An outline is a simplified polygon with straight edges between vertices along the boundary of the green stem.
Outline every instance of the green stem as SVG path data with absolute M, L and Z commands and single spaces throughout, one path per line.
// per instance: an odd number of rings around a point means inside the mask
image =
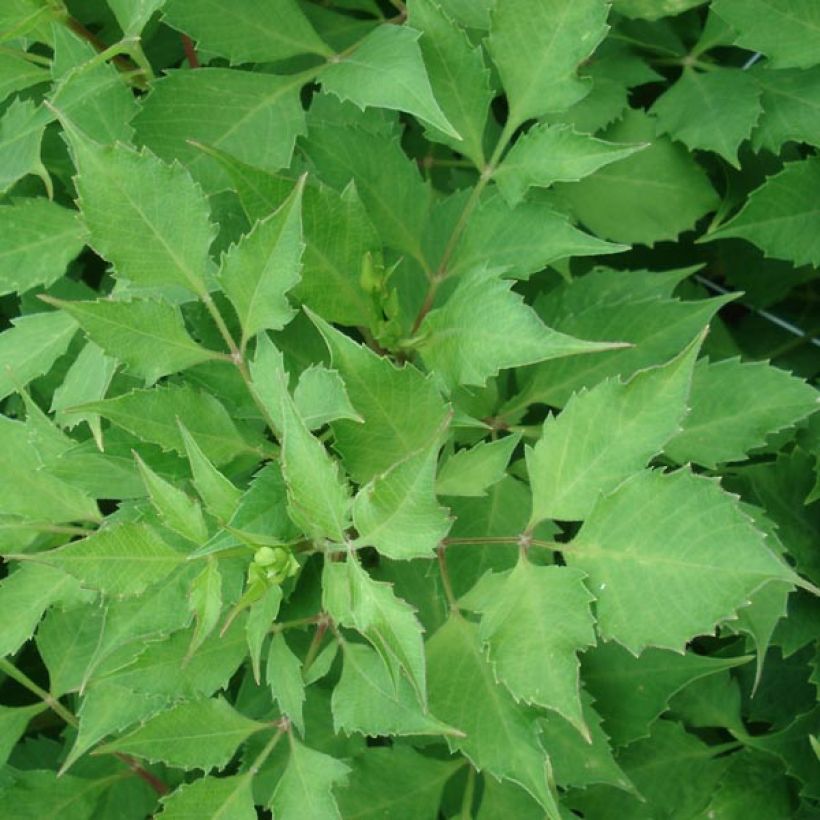
M 561 552 L 571 552 L 575 550 L 568 544 L 529 537 L 526 532 L 519 535 L 502 536 L 451 537 L 443 539 L 442 544 L 446 547 L 464 545 L 487 545 L 491 544 L 523 546 L 529 548 L 533 547 Z
M 445 549 L 440 545 L 437 550 L 437 556 L 441 579 L 445 595 L 451 610 L 457 612 L 459 611 L 456 598 L 453 590 L 446 559 Z
M 476 780 L 476 770 L 471 764 L 468 770 L 466 782 L 462 800 L 462 804 L 460 814 L 460 820 L 472 820 L 473 815 L 472 808 L 474 799 Z
M 79 722 L 75 715 L 48 692 L 42 688 L 6 659 L 0 659 L 0 670 L 25 688 L 37 697 L 67 724 L 75 728 L 79 727 Z M 151 772 L 145 769 L 131 756 L 120 753 L 113 754 L 138 776 L 151 786 L 157 794 L 162 795 L 169 793 L 169 787 Z
M 306 654 L 302 666 L 302 677 L 306 677 L 307 673 L 314 662 L 319 653 L 323 639 L 329 625 L 329 621 L 325 618 L 317 623 L 315 634 Z
M 253 778 L 257 774 L 286 732 L 281 726 L 257 756 L 249 768 L 245 776 L 249 779 Z

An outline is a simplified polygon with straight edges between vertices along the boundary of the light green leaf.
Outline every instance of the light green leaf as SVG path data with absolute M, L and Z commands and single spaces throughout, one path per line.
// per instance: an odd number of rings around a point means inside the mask
M 735 217 L 707 236 L 708 240 L 733 237 L 745 238 L 762 250 L 767 257 L 787 260 L 796 265 L 810 264 L 820 267 L 820 211 L 817 207 L 816 193 L 820 182 L 820 159 L 816 156 L 787 164 L 783 170 L 767 179 L 762 186 L 753 191 L 743 208 Z
M 689 9 L 703 4 L 706 0 L 614 0 L 613 4 L 616 11 L 628 17 L 651 20 L 656 20 L 663 17 L 677 15 Z
M 420 557 L 432 558 L 432 553 L 450 529 L 451 522 L 446 509 L 439 506 L 435 496 L 435 472 L 440 445 L 438 439 L 434 444 L 407 457 L 362 487 L 354 500 L 353 509 L 353 520 L 359 535 L 359 544 L 373 546 L 385 556 L 398 560 Z
M 237 747 L 252 734 L 266 728 L 266 724 L 250 720 L 238 712 L 222 698 L 183 703 L 153 717 L 131 732 L 101 747 L 99 753 L 125 752 L 148 760 L 188 769 L 197 768 L 205 770 L 224 767 L 231 759 Z
M 692 302 L 682 302 L 676 299 L 636 299 L 615 297 L 611 302 L 602 295 L 601 300 L 578 311 L 566 310 L 546 297 L 534 306 L 546 323 L 565 333 L 588 339 L 618 339 L 634 345 L 624 349 L 571 359 L 565 359 L 539 364 L 521 376 L 522 391 L 503 408 L 506 413 L 518 412 L 529 404 L 537 402 L 559 407 L 566 404 L 573 392 L 596 385 L 602 379 L 616 375 L 624 378 L 643 368 L 661 363 L 676 355 L 712 318 L 723 305 L 736 297 L 730 295 Z
M 154 13 L 164 5 L 165 0 L 106 0 L 109 6 L 113 12 L 122 30 L 125 35 L 139 35 Z
M 261 672 L 260 668 L 262 645 L 269 634 L 273 623 L 277 616 L 282 599 L 282 591 L 281 586 L 270 586 L 261 599 L 253 603 L 249 609 L 246 625 L 246 638 L 255 681 L 259 683 L 261 679 Z
M 11 199 L 11 204 L 0 205 L 0 294 L 22 293 L 38 286 L 48 287 L 64 274 L 68 264 L 80 251 L 85 243 L 85 234 L 75 211 L 63 207 L 44 197 Z M 3 57 L 0 53 L 0 63 Z
M 181 166 L 165 164 L 147 150 L 138 152 L 119 143 L 110 148 L 97 144 L 64 123 L 69 136 L 78 173 L 77 184 L 81 213 L 90 235 L 89 243 L 102 256 L 110 261 L 118 275 L 141 287 L 159 289 L 174 285 L 201 296 L 205 294 L 215 266 L 207 253 L 217 231 L 210 221 L 208 204 L 201 190 Z
M 659 120 L 661 133 L 668 133 L 673 139 L 683 142 L 688 148 L 715 151 L 735 167 L 739 169 L 738 151 L 740 144 L 749 138 L 763 111 L 760 99 L 760 87 L 749 74 L 738 69 L 723 69 L 701 73 L 688 68 L 678 81 L 655 102 L 651 111 Z
M 421 626 L 411 605 L 395 595 L 392 585 L 374 580 L 358 564 L 356 560 L 351 559 L 343 564 L 325 564 L 323 579 L 323 598 L 325 608 L 339 625 L 357 630 L 368 639 L 381 657 L 390 674 L 394 687 L 398 691 L 402 674 L 407 676 L 421 705 L 426 705 L 425 662 Z
M 273 696 L 278 703 L 282 713 L 290 719 L 303 736 L 305 731 L 304 721 L 302 713 L 305 699 L 305 685 L 302 678 L 302 662 L 291 650 L 281 632 L 277 632 L 272 638 L 268 651 L 265 677 Z
M 493 176 L 501 192 L 512 207 L 522 200 L 530 187 L 548 187 L 558 181 L 576 181 L 593 173 L 601 167 L 629 156 L 643 149 L 647 144 L 625 145 L 603 141 L 586 134 L 579 134 L 569 127 L 561 124 L 551 125 L 546 123 L 536 125 L 518 139 Z
M 614 241 L 652 245 L 658 241 L 675 239 L 682 231 L 692 228 L 697 220 L 717 205 L 717 196 L 707 176 L 688 151 L 664 137 L 656 137 L 656 121 L 640 111 L 630 110 L 623 119 L 605 131 L 602 136 L 607 140 L 620 143 L 649 142 L 649 147 L 630 157 L 603 168 L 580 182 L 560 185 L 560 193 L 582 224 L 600 236 Z
M 194 178 L 210 192 L 224 188 L 230 175 L 219 161 L 194 142 L 225 153 L 228 159 L 248 164 L 256 169 L 273 172 L 290 165 L 296 139 L 305 133 L 304 113 L 299 98 L 300 78 L 225 68 L 203 67 L 196 71 L 172 70 L 152 85 L 151 92 L 142 102 L 139 112 L 133 121 L 137 140 L 166 161 L 178 160 L 184 164 Z M 223 28 L 235 31 L 236 11 L 232 10 L 231 25 Z
M 271 799 L 271 806 L 277 820 L 304 820 L 307 816 L 313 820 L 342 820 L 332 789 L 345 780 L 350 770 L 348 766 L 337 759 L 304 746 L 290 733 L 290 753 L 285 771 L 276 786 Z
M 751 657 L 727 658 L 711 657 L 690 652 L 680 653 L 648 648 L 637 657 L 615 643 L 602 643 L 582 656 L 582 677 L 585 687 L 595 701 L 595 710 L 603 716 L 603 727 L 615 745 L 622 746 L 649 735 L 651 726 L 667 708 L 670 698 L 692 682 L 748 662 Z
M 161 798 L 163 810 L 158 816 L 164 820 L 201 820 L 206 817 L 210 820 L 256 820 L 257 814 L 254 805 L 251 778 L 246 774 L 227 777 L 213 777 L 207 776 L 190 783 L 184 783 L 167 796 Z
M 329 538 L 341 543 L 345 540 L 345 532 L 349 525 L 350 501 L 350 489 L 340 469 L 340 465 L 327 451 L 320 441 L 313 436 L 296 408 L 284 385 L 281 400 L 282 428 L 282 446 L 281 459 L 282 471 L 288 490 L 288 509 L 291 519 L 312 539 Z
M 192 656 L 217 626 L 222 610 L 222 591 L 223 581 L 218 562 L 213 559 L 208 559 L 204 568 L 194 580 L 191 585 L 189 593 L 188 606 L 195 619 L 194 631 L 189 652 Z
M 40 148 L 45 128 L 51 118 L 49 113 L 38 107 L 30 100 L 22 100 L 18 98 L 12 101 L 0 117 L 0 193 L 4 193 L 20 179 L 30 173 L 36 174 L 42 178 L 48 192 L 51 192 L 51 182 L 47 172 L 40 159 Z
M 144 378 L 151 385 L 163 376 L 183 370 L 209 360 L 219 358 L 222 354 L 206 349 L 195 342 L 185 328 L 179 307 L 166 302 L 144 299 L 125 301 L 102 299 L 95 301 L 66 301 L 44 296 L 44 300 L 65 312 L 80 324 L 87 336 L 109 355 L 125 363 L 134 375 Z
M 269 217 L 255 225 L 252 231 L 231 247 L 223 259 L 218 278 L 235 308 L 242 327 L 242 344 L 243 350 L 249 339 L 264 329 L 280 330 L 295 314 L 285 294 L 298 282 L 300 261 L 303 249 L 301 217 L 301 201 L 304 177 L 280 208 Z
M 757 128 L 752 135 L 752 144 L 755 149 L 765 148 L 778 154 L 783 143 L 789 141 L 804 142 L 820 147 L 820 65 L 809 69 L 791 69 L 778 71 L 767 68 L 749 72 L 761 89 L 763 113 Z
M 23 49 L 15 49 L 8 47 L 0 56 L 0 102 L 4 102 L 9 95 L 27 88 L 38 83 L 47 82 L 49 78 L 47 70 L 25 58 Z
M 505 270 L 508 276 L 524 278 L 557 260 L 572 256 L 597 256 L 627 250 L 626 246 L 612 244 L 580 231 L 562 214 L 557 213 L 550 204 L 537 201 L 523 202 L 512 209 L 496 191 L 491 191 L 473 213 L 447 266 L 450 275 L 469 273 L 475 268 L 485 267 Z
M 300 54 L 316 54 L 326 57 L 333 53 L 315 32 L 294 0 L 252 0 L 168 0 L 164 10 L 164 18 L 170 25 L 187 33 L 204 49 L 226 58 L 233 64 L 276 61 Z
M 588 573 L 590 588 L 597 598 L 598 631 L 604 640 L 614 639 L 636 654 L 650 645 L 680 651 L 691 638 L 712 632 L 718 622 L 732 617 L 754 591 L 773 578 L 793 583 L 800 579 L 768 549 L 763 533 L 759 532 L 731 496 L 724 493 L 715 481 L 681 470 L 666 474 L 656 471 L 641 472 L 598 502 L 565 556 L 568 564 Z
M 294 394 L 294 401 L 297 409 L 310 430 L 317 429 L 330 422 L 340 419 L 347 419 L 359 422 L 363 421 L 351 404 L 345 385 L 337 371 L 328 369 L 322 365 L 312 365 L 301 373 Z
M 418 42 L 421 33 L 407 26 L 381 25 L 368 34 L 350 55 L 331 63 L 321 74 L 320 79 L 325 91 L 335 94 L 342 100 L 349 100 L 361 108 L 373 106 L 408 112 L 452 138 L 459 140 L 460 136 L 442 111 L 433 94 Z
M 77 324 L 73 318 L 63 313 L 49 311 L 41 313 L 35 313 L 14 319 L 12 327 L 4 331 L 0 339 L 0 400 L 4 398 L 50 370 L 56 360 L 65 353 L 77 330 Z
M 123 597 L 138 595 L 151 585 L 163 580 L 185 559 L 184 555 L 169 547 L 148 524 L 127 522 L 108 526 L 81 540 L 72 542 L 58 549 L 36 554 L 34 559 L 73 575 L 85 586 L 98 590 L 107 595 Z
M 602 381 L 588 392 L 575 393 L 559 416 L 549 416 L 544 423 L 542 435 L 535 446 L 526 450 L 527 466 L 532 488 L 533 504 L 530 527 L 546 519 L 571 520 L 585 519 L 599 497 L 612 491 L 625 479 L 645 466 L 677 432 L 686 413 L 695 362 L 704 334 L 700 333 L 679 355 L 663 366 L 640 371 L 625 383 L 616 378 Z
M 87 422 L 99 450 L 103 448 L 101 426 L 99 414 L 88 412 L 81 412 L 70 409 L 82 404 L 103 399 L 109 387 L 118 363 L 105 354 L 103 350 L 92 342 L 87 342 L 69 368 L 61 385 L 54 391 L 51 408 L 56 423 L 70 430 L 83 421 Z
M 484 496 L 488 487 L 495 485 L 504 478 L 507 466 L 514 451 L 520 440 L 520 434 L 506 436 L 495 441 L 482 441 L 472 447 L 459 450 L 448 459 L 439 471 L 436 478 L 435 491 L 437 495 L 466 496 Z
M 51 605 L 57 602 L 68 604 L 82 600 L 84 594 L 74 578 L 46 565 L 25 563 L 0 582 L 0 604 L 5 615 L 0 633 L 0 658 L 14 654 L 32 635 L 44 613 Z
M 415 820 L 420 817 L 434 817 L 438 810 L 444 785 L 459 764 L 453 761 L 444 761 L 422 755 L 409 746 L 394 745 L 390 747 L 369 747 L 351 761 L 352 772 L 345 787 L 339 789 L 337 797 L 342 816 L 367 820 L 388 817 L 392 820 Z M 394 785 L 388 792 L 384 785 L 388 782 Z
M 555 797 L 550 786 L 550 762 L 539 741 L 537 725 L 533 716 L 518 707 L 511 695 L 497 683 L 492 667 L 485 657 L 477 627 L 455 613 L 427 642 L 431 709 L 442 719 L 465 733 L 464 739 L 448 738 L 449 746 L 464 753 L 479 771 L 487 770 L 490 774 L 519 784 L 537 800 L 551 820 L 559 820 L 560 816 Z
M 390 467 L 426 446 L 445 420 L 447 409 L 432 381 L 410 364 L 400 368 L 366 347 L 358 344 L 311 312 L 311 319 L 321 333 L 330 351 L 334 368 L 341 374 L 353 406 L 364 420 L 364 424 L 342 419 L 332 424 L 336 445 L 352 478 L 362 484 L 387 471 Z
M 376 652 L 365 645 L 345 642 L 342 647 L 344 660 L 341 677 L 333 692 L 332 709 L 335 730 L 349 733 L 358 732 L 373 737 L 403 735 L 434 735 L 459 733 L 423 710 L 409 682 L 402 677 L 395 686 L 386 667 Z
M 507 130 L 546 113 L 565 110 L 585 96 L 590 86 L 576 76 L 577 67 L 589 57 L 607 32 L 608 5 L 600 0 L 509 0 L 496 4 L 491 13 L 491 29 L 487 47 L 498 69 L 509 100 L 510 111 Z
M 419 42 L 433 92 L 445 115 L 462 140 L 456 140 L 437 130 L 433 130 L 433 136 L 471 159 L 479 169 L 484 165 L 483 140 L 492 93 L 490 89 L 489 72 L 485 64 L 481 48 L 473 46 L 464 31 L 459 28 L 445 9 L 434 0 L 413 0 L 408 5 L 408 24 L 423 33 Z
M 504 369 L 560 357 L 611 349 L 611 345 L 589 342 L 562 334 L 546 326 L 520 296 L 511 291 L 514 282 L 502 279 L 499 270 L 480 268 L 462 277 L 446 304 L 427 315 L 419 330 L 420 340 L 418 346 L 425 364 L 451 387 L 458 385 L 484 385 L 487 379 Z
M 678 463 L 695 462 L 711 468 L 722 462 L 744 460 L 749 450 L 765 444 L 767 436 L 795 424 L 818 409 L 820 395 L 815 388 L 785 371 L 763 362 L 742 362 L 737 358 L 712 363 L 703 359 L 695 369 L 690 402 L 691 411 L 684 421 L 682 430 L 665 446 L 665 452 Z
M 177 420 L 182 422 L 207 456 L 217 465 L 225 464 L 236 456 L 253 450 L 240 433 L 224 406 L 210 394 L 198 391 L 187 385 L 167 385 L 131 392 L 114 398 L 82 405 L 80 409 L 98 413 L 141 439 L 158 444 L 165 450 L 172 450 L 182 455 L 186 454 L 185 444 Z
M 812 0 L 715 0 L 711 8 L 737 32 L 735 44 L 753 51 L 761 51 L 767 56 L 773 68 L 808 68 L 820 62 L 820 7 Z
M 242 492 L 214 466 L 180 420 L 179 426 L 193 477 L 192 481 L 207 510 L 225 523 L 230 520 L 237 508 Z
M 489 644 L 489 658 L 497 677 L 517 700 L 554 710 L 564 717 L 585 737 L 589 738 L 589 730 L 584 721 L 579 692 L 579 667 L 577 652 L 595 644 L 594 622 L 589 605 L 593 598 L 582 582 L 583 574 L 563 567 L 536 566 L 523 557 L 499 586 L 496 593 L 483 609 L 479 633 L 481 640 Z
M 31 521 L 53 523 L 68 523 L 74 521 L 98 521 L 100 517 L 96 503 L 84 492 L 50 474 L 44 467 L 42 459 L 30 440 L 26 424 L 2 416 L 0 420 L 0 451 L 3 455 L 3 468 L 0 472 L 0 514 L 18 516 Z
M 42 703 L 36 703 L 28 706 L 13 708 L 0 705 L 0 765 L 5 766 L 9 756 L 18 741 L 24 733 L 29 722 L 48 707 Z

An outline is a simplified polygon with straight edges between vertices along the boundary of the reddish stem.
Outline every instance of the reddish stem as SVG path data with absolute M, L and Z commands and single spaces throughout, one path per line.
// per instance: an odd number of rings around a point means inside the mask
M 201 66 L 195 46 L 192 40 L 188 35 L 182 34 L 181 39 L 185 55 L 191 69 L 195 69 Z

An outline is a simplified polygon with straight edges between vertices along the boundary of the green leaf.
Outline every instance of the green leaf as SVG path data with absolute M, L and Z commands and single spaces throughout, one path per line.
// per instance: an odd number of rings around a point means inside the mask
M 421 33 L 407 26 L 381 25 L 368 34 L 349 55 L 333 61 L 323 71 L 320 77 L 324 90 L 334 94 L 342 100 L 349 100 L 361 108 L 372 106 L 408 112 L 457 141 L 461 138 L 442 111 L 433 94 L 418 42 Z
M 202 450 L 196 440 L 180 420 L 179 427 L 192 473 L 192 481 L 207 510 L 223 521 L 230 521 L 241 499 L 241 491 L 215 467 Z
M 15 746 L 24 733 L 30 721 L 47 708 L 45 704 L 37 703 L 25 707 L 11 708 L 4 706 L 0 706 L 0 765 L 5 766 L 9 756 Z
M 282 426 L 282 450 L 281 457 L 282 471 L 288 490 L 288 509 L 290 517 L 312 539 L 329 538 L 338 542 L 345 541 L 345 531 L 349 525 L 350 501 L 350 489 L 340 470 L 340 465 L 327 451 L 319 440 L 312 435 L 297 410 L 292 399 L 284 387 L 281 402 Z
M 322 820 L 342 820 L 333 792 L 334 787 L 344 781 L 350 771 L 348 766 L 335 758 L 304 746 L 291 733 L 290 738 L 290 752 L 287 765 L 273 793 L 270 804 L 278 820 L 301 820 L 306 817 Z
M 276 61 L 300 54 L 316 54 L 327 57 L 332 53 L 315 32 L 294 0 L 265 0 L 263 7 L 255 0 L 240 0 L 236 2 L 224 0 L 167 0 L 164 10 L 164 18 L 170 25 L 187 33 L 204 49 L 227 59 L 233 64 Z
M 0 450 L 3 454 L 3 468 L 0 472 L 0 514 L 16 516 L 32 521 L 58 524 L 76 521 L 98 521 L 100 517 L 96 503 L 84 492 L 50 474 L 44 467 L 42 458 L 30 441 L 27 426 L 3 416 L 0 420 Z
M 131 754 L 152 761 L 188 769 L 197 768 L 205 770 L 224 767 L 231 759 L 237 747 L 252 734 L 266 728 L 265 724 L 250 720 L 235 710 L 222 698 L 183 703 L 153 717 L 133 731 L 101 747 L 98 752 L 102 754 L 116 752 Z
M 301 199 L 304 177 L 280 208 L 269 217 L 255 225 L 252 231 L 231 247 L 223 259 L 219 274 L 219 280 L 236 310 L 242 329 L 242 344 L 243 350 L 249 339 L 264 329 L 279 330 L 289 322 L 295 313 L 285 294 L 298 282 L 300 261 L 302 253 Z
M 603 728 L 615 745 L 624 746 L 650 734 L 650 728 L 667 708 L 670 698 L 693 682 L 748 662 L 750 657 L 727 658 L 711 657 L 689 652 L 681 653 L 649 648 L 636 657 L 616 643 L 602 643 L 583 655 L 581 666 L 584 685 L 595 701 L 595 709 L 603 718 Z
M 77 324 L 73 318 L 62 313 L 49 311 L 22 316 L 14 320 L 12 328 L 4 331 L 0 340 L 0 400 L 4 398 L 50 370 L 58 358 L 65 353 L 77 330 Z
M 474 47 L 465 32 L 461 30 L 444 8 L 434 0 L 414 0 L 408 6 L 408 23 L 423 33 L 419 42 L 433 92 L 444 114 L 462 140 L 457 140 L 440 131 L 432 130 L 433 137 L 470 158 L 479 169 L 484 165 L 483 139 L 492 95 L 490 88 L 490 76 L 480 47 Z
M 245 163 L 259 170 L 274 172 L 290 165 L 296 139 L 305 133 L 305 120 L 299 97 L 301 82 L 298 78 L 221 68 L 205 67 L 196 71 L 172 70 L 154 84 L 133 122 L 137 140 L 167 162 L 178 160 L 184 164 L 193 177 L 210 192 L 223 189 L 230 175 L 210 150 L 225 152 L 226 159 Z M 206 151 L 199 148 L 197 144 L 207 146 Z M 184 116 L 179 112 L 184 105 Z
M 0 102 L 4 102 L 9 95 L 40 83 L 49 81 L 48 72 L 42 67 L 32 62 L 24 56 L 25 52 L 21 49 L 8 48 L 0 56 Z
M 551 820 L 559 820 L 559 811 L 549 783 L 550 769 L 549 759 L 540 744 L 536 722 L 533 716 L 518 708 L 514 700 L 496 681 L 492 667 L 486 659 L 478 634 L 478 629 L 456 613 L 427 641 L 431 709 L 443 720 L 464 732 L 464 739 L 447 738 L 449 745 L 463 753 L 479 771 L 486 770 L 493 775 L 519 784 L 536 799 Z
M 419 817 L 434 817 L 438 809 L 444 785 L 453 773 L 458 763 L 424 756 L 411 747 L 395 745 L 391 747 L 370 747 L 351 761 L 351 775 L 346 786 L 338 789 L 337 798 L 342 817 L 355 817 L 361 820 L 375 820 L 386 816 L 394 820 L 414 820 Z M 386 782 L 393 784 L 390 790 L 385 789 Z
M 604 640 L 614 639 L 636 654 L 649 645 L 679 651 L 694 636 L 711 632 L 717 622 L 730 618 L 755 590 L 773 578 L 794 583 L 796 575 L 770 552 L 763 536 L 730 497 L 713 480 L 681 470 L 666 474 L 656 471 L 641 472 L 599 501 L 566 554 L 567 563 L 588 573 L 590 590 L 597 596 L 598 631 Z M 633 522 L 640 516 L 641 526 L 636 530 Z
M 752 242 L 768 257 L 787 260 L 796 265 L 809 264 L 820 267 L 820 214 L 817 209 L 815 193 L 820 182 L 820 158 L 812 157 L 787 164 L 783 170 L 767 179 L 762 186 L 753 191 L 745 205 L 737 215 L 708 236 L 708 240 L 736 237 Z
M 665 453 L 679 463 L 694 462 L 713 468 L 721 462 L 744 460 L 749 450 L 765 444 L 767 436 L 794 424 L 816 411 L 820 398 L 816 389 L 785 371 L 763 362 L 742 362 L 737 358 L 711 363 L 704 359 L 695 368 L 690 402 L 691 410 L 682 425 L 683 429 L 665 447 Z
M 44 613 L 51 605 L 58 602 L 67 604 L 81 600 L 83 594 L 74 578 L 48 566 L 26 563 L 3 579 L 0 583 L 0 604 L 6 614 L 0 634 L 0 657 L 14 654 L 32 635 Z
M 188 606 L 195 619 L 195 626 L 190 648 L 188 653 L 192 656 L 217 626 L 222 610 L 223 599 L 222 594 L 223 579 L 217 561 L 209 559 L 204 568 L 191 584 L 188 601 Z
M 184 555 L 169 547 L 149 525 L 142 523 L 124 523 L 108 526 L 85 538 L 57 549 L 37 554 L 33 558 L 75 576 L 84 586 L 98 590 L 107 595 L 124 597 L 138 595 L 151 585 L 162 580 L 184 560 Z
M 450 529 L 451 521 L 446 510 L 436 502 L 435 473 L 440 444 L 437 440 L 433 445 L 412 454 L 369 482 L 361 488 L 353 503 L 353 521 L 359 534 L 359 544 L 374 546 L 381 554 L 396 560 L 429 557 Z
M 325 564 L 323 579 L 323 595 L 324 607 L 337 623 L 360 632 L 375 648 L 388 670 L 394 686 L 398 692 L 401 675 L 406 675 L 420 703 L 426 705 L 426 681 L 422 629 L 416 617 L 414 608 L 395 594 L 390 584 L 375 581 L 352 559 L 343 564 Z
M 557 711 L 588 739 L 590 731 L 585 724 L 580 700 L 578 651 L 595 644 L 594 622 L 589 605 L 593 598 L 582 582 L 583 573 L 556 566 L 535 566 L 523 557 L 499 586 L 492 600 L 484 607 L 479 633 L 482 640 L 489 644 L 489 658 L 498 679 L 505 684 L 515 699 Z
M 201 296 L 205 293 L 215 267 L 207 252 L 215 236 L 207 202 L 201 190 L 181 166 L 165 164 L 147 150 L 137 152 L 120 143 L 108 148 L 92 142 L 74 128 L 67 129 L 78 173 L 77 186 L 82 217 L 89 231 L 89 244 L 102 256 L 111 262 L 117 275 L 141 287 L 157 290 L 173 285 Z
M 12 101 L 0 117 L 0 176 L 0 193 L 4 193 L 23 177 L 31 173 L 41 176 L 48 192 L 51 192 L 51 182 L 47 172 L 40 159 L 40 149 L 44 131 L 51 115 L 39 108 L 30 100 L 22 100 L 18 98 Z
M 541 437 L 533 447 L 526 450 L 527 466 L 532 488 L 533 504 L 530 527 L 546 519 L 573 520 L 583 519 L 590 513 L 599 497 L 612 491 L 625 479 L 645 466 L 677 432 L 686 413 L 694 365 L 704 334 L 700 333 L 679 355 L 663 366 L 640 371 L 625 383 L 617 379 L 606 379 L 587 392 L 575 393 L 559 416 L 547 417 Z
M 608 737 L 600 727 L 601 719 L 591 704 L 592 698 L 584 691 L 581 697 L 583 708 L 583 721 L 589 730 L 590 740 L 586 741 L 578 733 L 575 727 L 556 714 L 546 714 L 540 722 L 543 743 L 554 763 L 554 774 L 556 783 L 563 787 L 585 787 L 601 783 L 635 794 L 635 788 L 613 757 Z
M 677 15 L 688 9 L 702 4 L 705 0 L 614 0 L 614 9 L 627 17 L 651 20 L 655 20 L 668 16 Z
M 125 35 L 139 35 L 142 31 L 154 13 L 164 5 L 165 0 L 106 0 L 115 16 L 120 27 Z
M 558 181 L 577 181 L 606 165 L 629 156 L 643 149 L 646 144 L 624 145 L 607 142 L 585 134 L 579 134 L 566 125 L 545 123 L 535 126 L 517 140 L 493 176 L 501 192 L 512 207 L 522 200 L 530 187 L 548 187 Z
M 18 813 L 22 820 L 37 818 L 52 820 L 65 817 L 86 820 L 94 816 L 104 794 L 112 787 L 117 775 L 102 776 L 95 779 L 70 776 L 57 777 L 56 772 L 44 769 L 34 769 L 26 771 L 16 771 L 12 782 L 7 781 L 2 793 L 3 800 L 16 807 L 24 807 L 24 813 Z
M 435 491 L 437 495 L 464 496 L 486 496 L 487 488 L 496 484 L 504 478 L 506 469 L 512 455 L 520 440 L 520 435 L 512 434 L 494 441 L 483 441 L 468 449 L 460 449 L 448 459 L 440 469 L 436 478 Z
M 507 276 L 524 278 L 558 260 L 572 256 L 597 256 L 626 250 L 626 246 L 611 244 L 579 230 L 562 214 L 557 213 L 551 204 L 537 201 L 523 202 L 512 209 L 496 191 L 490 191 L 473 213 L 447 266 L 450 275 L 469 273 L 478 268 L 505 269 Z
M 820 51 L 820 8 L 811 0 L 715 0 L 712 9 L 738 33 L 734 43 L 753 51 L 761 51 L 768 57 L 773 68 L 808 68 L 817 64 Z
M 322 427 L 327 423 L 340 419 L 348 419 L 359 422 L 363 421 L 351 404 L 345 385 L 337 371 L 328 369 L 322 365 L 312 365 L 301 373 L 293 396 L 296 407 L 309 429 L 314 430 Z
M 789 69 L 780 71 L 768 69 L 749 71 L 762 91 L 761 101 L 763 108 L 763 114 L 756 129 L 752 135 L 752 144 L 756 151 L 763 147 L 777 154 L 786 141 L 806 142 L 818 146 L 820 136 L 820 66 L 809 69 Z
M 738 69 L 727 69 L 700 73 L 691 69 L 685 71 L 679 80 L 654 103 L 651 111 L 658 119 L 662 133 L 667 133 L 691 149 L 711 150 L 719 154 L 735 167 L 739 169 L 738 151 L 740 144 L 749 138 L 763 111 L 760 99 L 760 88 L 749 74 Z
M 182 422 L 208 458 L 217 465 L 225 464 L 236 456 L 253 450 L 240 433 L 224 406 L 211 394 L 201 392 L 187 385 L 167 385 L 141 390 L 135 390 L 118 397 L 82 405 L 80 409 L 98 413 L 142 440 L 156 443 L 165 450 L 172 450 L 182 455 L 186 454 L 185 444 L 178 423 Z
M 305 729 L 302 713 L 305 696 L 305 685 L 302 678 L 302 663 L 289 647 L 282 633 L 279 632 L 273 635 L 268 651 L 265 677 L 274 697 L 278 703 L 282 713 L 290 719 L 303 736 Z
M 262 646 L 270 631 L 272 625 L 277 616 L 282 599 L 282 590 L 280 586 L 270 586 L 262 598 L 251 605 L 246 623 L 246 637 L 255 681 L 259 683 L 261 679 L 261 673 L 260 669 Z
M 342 419 L 332 424 L 336 445 L 352 478 L 362 484 L 385 472 L 396 463 L 427 446 L 445 420 L 447 409 L 432 381 L 410 364 L 398 369 L 393 363 L 354 341 L 311 313 L 310 317 L 322 335 L 330 351 L 334 368 L 341 374 L 354 408 L 364 420 L 364 424 Z
M 10 204 L 0 205 L 0 295 L 16 292 L 22 293 L 38 286 L 48 287 L 64 274 L 69 263 L 81 250 L 85 243 L 85 234 L 75 211 L 63 207 L 46 198 L 14 198 Z
M 159 816 L 164 820 L 199 820 L 205 816 L 214 820 L 256 820 L 257 815 L 254 805 L 251 781 L 247 774 L 226 777 L 204 777 L 191 783 L 184 783 L 168 795 L 161 799 L 163 810 Z
M 151 385 L 163 376 L 183 370 L 209 360 L 219 358 L 221 354 L 202 347 L 193 340 L 185 328 L 179 308 L 166 302 L 144 299 L 117 301 L 106 299 L 85 302 L 60 300 L 52 297 L 43 297 L 45 301 L 70 315 L 82 328 L 88 337 L 109 355 L 125 363 L 134 375 L 145 379 Z
M 488 378 L 496 375 L 500 370 L 554 358 L 609 349 L 611 345 L 593 343 L 567 336 L 544 325 L 533 310 L 518 295 L 511 292 L 513 281 L 502 279 L 499 270 L 480 268 L 462 277 L 445 305 L 429 313 L 419 330 L 421 340 L 418 346 L 426 365 L 440 375 L 449 386 L 464 385 L 483 386 Z
M 382 660 L 375 651 L 364 645 L 345 642 L 342 646 L 344 662 L 341 677 L 333 692 L 332 705 L 334 728 L 349 734 L 355 732 L 374 737 L 385 736 L 460 734 L 423 710 L 409 682 L 402 677 L 396 686 Z
M 656 122 L 647 115 L 631 109 L 621 121 L 606 130 L 602 136 L 609 141 L 619 143 L 647 142 L 649 146 L 635 155 L 605 167 L 580 182 L 562 184 L 559 190 L 577 218 L 588 228 L 598 235 L 613 241 L 651 245 L 659 241 L 675 239 L 680 233 L 693 227 L 698 219 L 717 206 L 717 197 L 706 174 L 687 150 L 664 137 L 656 137 Z
M 488 43 L 489 51 L 498 69 L 508 97 L 510 109 L 508 130 L 520 125 L 528 119 L 537 118 L 546 113 L 565 110 L 586 95 L 589 86 L 577 77 L 576 70 L 591 54 L 607 32 L 608 5 L 600 0 L 511 0 L 494 6 L 491 15 L 491 28 Z

